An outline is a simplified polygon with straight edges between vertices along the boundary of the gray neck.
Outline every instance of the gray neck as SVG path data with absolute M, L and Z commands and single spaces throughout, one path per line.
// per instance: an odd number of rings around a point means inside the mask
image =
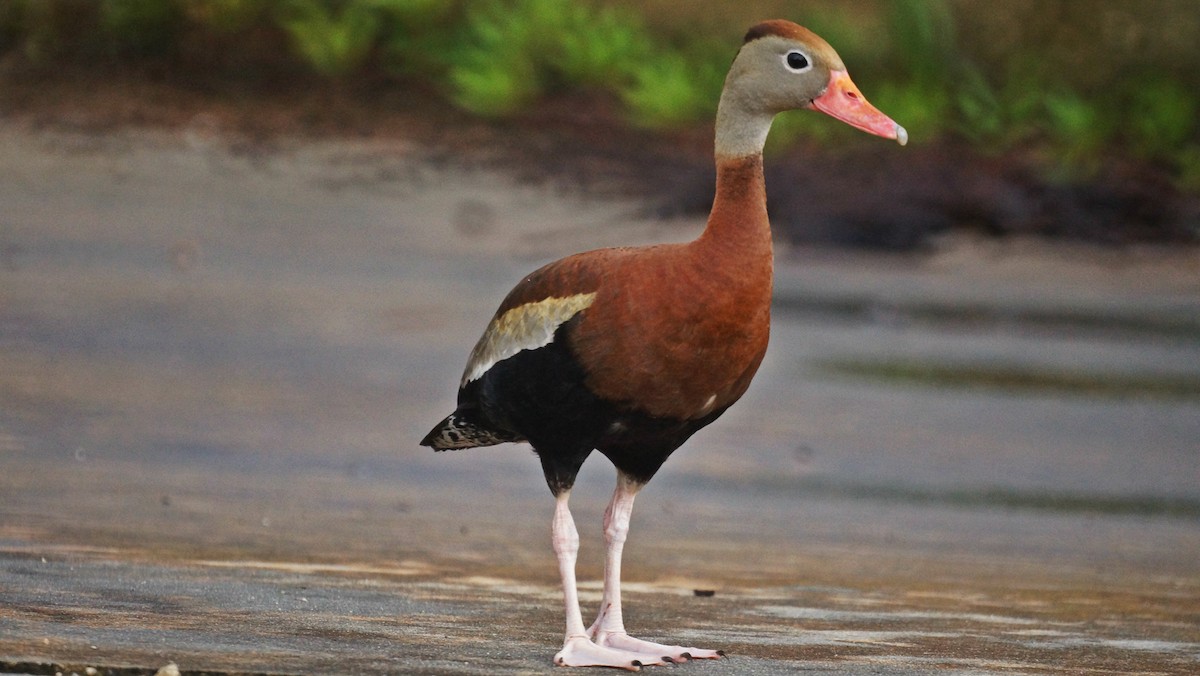
M 738 158 L 761 154 L 774 117 L 773 113 L 753 112 L 744 103 L 743 98 L 735 88 L 727 87 L 723 92 L 717 109 L 715 131 L 715 155 L 720 158 Z

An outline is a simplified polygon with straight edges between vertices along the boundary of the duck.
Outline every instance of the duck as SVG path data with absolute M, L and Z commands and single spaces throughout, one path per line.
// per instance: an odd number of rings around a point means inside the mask
M 761 364 L 768 345 L 773 278 L 773 253 L 764 182 L 763 148 L 775 115 L 795 108 L 818 111 L 865 132 L 906 144 L 907 131 L 868 102 L 852 81 L 840 57 L 824 39 L 794 22 L 777 18 L 750 26 L 728 72 L 716 111 L 714 149 L 717 190 L 704 230 L 690 242 L 599 249 L 567 256 L 529 273 L 506 295 L 470 354 L 458 387 L 456 408 L 419 442 L 440 452 L 523 441 L 533 448 L 555 503 L 551 524 L 551 544 L 557 560 L 564 600 L 565 632 L 562 648 L 553 656 L 554 665 L 614 667 L 623 669 L 724 657 L 725 651 L 663 644 L 630 636 L 625 630 L 621 600 L 621 560 L 635 498 L 677 449 L 741 398 Z M 582 464 L 597 450 L 616 468 L 616 487 L 603 515 L 605 558 L 600 610 L 590 626 L 583 623 L 575 573 L 580 538 L 568 502 Z

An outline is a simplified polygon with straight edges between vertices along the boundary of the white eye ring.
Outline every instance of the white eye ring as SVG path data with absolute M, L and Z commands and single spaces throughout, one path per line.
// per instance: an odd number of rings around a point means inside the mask
M 813 65 L 812 60 L 808 55 L 801 51 L 796 49 L 792 49 L 782 56 L 785 67 L 790 71 L 796 73 L 806 72 L 812 69 Z

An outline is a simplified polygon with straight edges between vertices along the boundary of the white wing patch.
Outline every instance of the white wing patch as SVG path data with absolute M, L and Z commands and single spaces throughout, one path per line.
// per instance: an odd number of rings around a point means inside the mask
M 593 292 L 559 298 L 553 297 L 512 308 L 492 321 L 472 351 L 461 382 L 460 387 L 479 378 L 498 362 L 511 357 L 523 350 L 537 349 L 553 342 L 554 334 L 558 327 L 592 304 L 597 294 Z

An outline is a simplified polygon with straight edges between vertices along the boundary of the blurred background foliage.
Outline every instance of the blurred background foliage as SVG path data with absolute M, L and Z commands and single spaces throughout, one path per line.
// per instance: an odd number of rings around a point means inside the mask
M 726 69 L 746 27 L 760 18 L 786 17 L 809 26 L 834 44 L 870 100 L 909 129 L 914 143 L 961 142 L 984 154 L 1026 150 L 1061 170 L 1083 175 L 1113 156 L 1156 164 L 1175 178 L 1179 187 L 1200 192 L 1200 14 L 1193 0 L 1008 0 L 998 3 L 952 0 L 745 0 L 736 3 L 663 0 L 0 0 L 0 60 L 33 71 L 72 64 L 132 66 L 194 74 L 209 83 L 221 80 L 270 84 L 280 73 L 437 96 L 472 114 L 488 117 L 515 116 L 548 98 L 577 94 L 610 101 L 631 126 L 669 129 L 710 123 Z M 777 151 L 803 137 L 818 142 L 858 143 L 852 131 L 812 115 L 790 113 L 780 117 L 768 150 Z

